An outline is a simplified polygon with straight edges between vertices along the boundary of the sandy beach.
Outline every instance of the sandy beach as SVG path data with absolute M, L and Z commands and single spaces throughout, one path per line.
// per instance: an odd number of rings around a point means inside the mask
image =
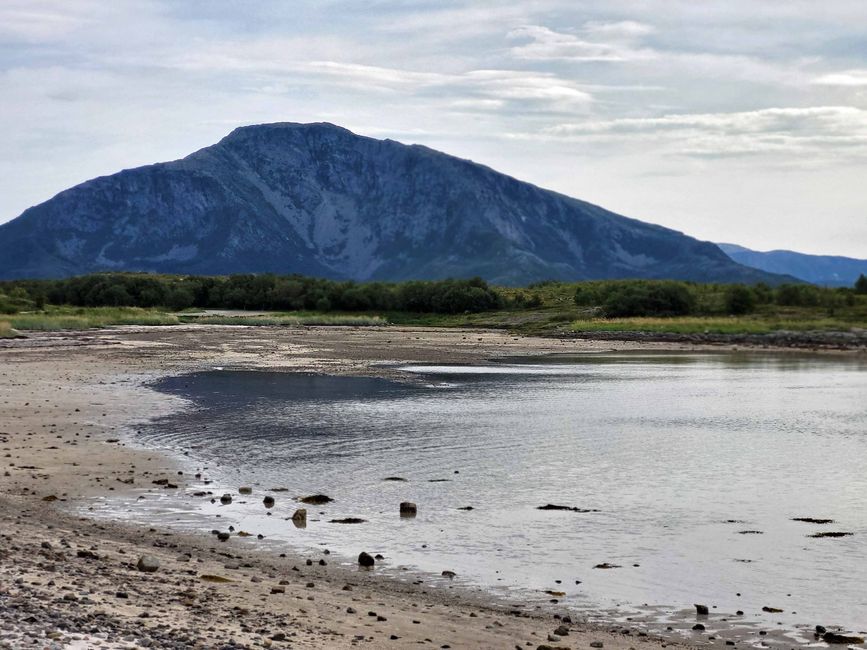
M 240 647 L 335 648 L 361 646 L 376 648 L 626 648 L 680 644 L 623 627 L 599 629 L 563 610 L 540 611 L 520 603 L 500 603 L 474 590 L 383 578 L 374 570 L 338 566 L 325 552 L 314 555 L 280 554 L 235 540 L 220 542 L 212 535 L 193 535 L 82 518 L 88 500 L 124 489 L 183 494 L 189 483 L 172 459 L 137 447 L 129 436 L 137 423 L 184 406 L 182 400 L 158 393 L 145 385 L 158 377 L 209 368 L 215 365 L 340 374 L 391 376 L 390 362 L 478 363 L 507 356 L 624 349 L 697 349 L 669 344 L 514 337 L 505 332 L 395 328 L 257 328 L 200 326 L 161 328 L 124 328 L 94 332 L 37 335 L 0 346 L 0 444 L 4 459 L 0 482 L 0 647 L 71 648 L 207 648 Z M 725 638 L 702 638 L 702 644 L 725 645 Z

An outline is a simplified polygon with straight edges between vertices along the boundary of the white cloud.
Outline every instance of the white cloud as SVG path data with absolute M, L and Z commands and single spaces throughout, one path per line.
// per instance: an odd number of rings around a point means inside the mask
M 585 24 L 582 30 L 588 34 L 605 36 L 611 38 L 620 38 L 631 39 L 653 33 L 656 29 L 651 25 L 630 20 L 613 22 L 604 22 L 592 21 Z
M 855 87 L 862 87 L 867 86 L 867 69 L 853 69 L 844 71 L 825 74 L 815 79 L 813 83 L 820 85 L 832 86 Z
M 839 156 L 867 155 L 867 110 L 843 106 L 800 108 L 774 108 L 732 113 L 672 114 L 648 118 L 627 118 L 556 125 L 543 130 L 546 137 L 576 139 L 604 139 L 653 141 L 679 154 L 694 156 L 722 156 L 764 154 L 796 155 L 813 152 L 823 154 L 826 162 Z
M 592 26 L 585 37 L 559 32 L 541 25 L 527 25 L 512 30 L 508 36 L 513 40 L 520 40 L 522 44 L 512 47 L 510 52 L 515 58 L 540 61 L 551 60 L 561 60 L 591 62 L 620 62 L 653 58 L 657 55 L 651 50 L 635 47 L 629 42 L 631 37 L 647 32 L 636 32 L 637 23 L 619 23 Z M 630 38 L 624 41 L 623 36 L 628 34 L 624 29 L 631 29 Z M 607 36 L 609 40 L 600 40 L 599 36 Z

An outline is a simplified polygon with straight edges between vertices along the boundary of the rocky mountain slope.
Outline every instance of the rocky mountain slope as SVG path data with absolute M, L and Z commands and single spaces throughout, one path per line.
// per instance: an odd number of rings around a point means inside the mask
M 701 242 L 676 231 L 619 216 L 594 205 L 524 183 L 483 166 L 423 147 L 363 137 L 331 124 L 280 123 L 238 128 L 218 143 L 176 161 L 145 166 L 90 180 L 63 192 L 0 227 L 0 278 L 55 277 L 111 270 L 201 274 L 256 272 L 292 273 L 359 280 L 481 276 L 496 283 L 521 284 L 544 279 L 565 280 L 626 277 L 677 278 L 706 281 L 780 281 L 775 276 L 737 264 L 712 243 Z

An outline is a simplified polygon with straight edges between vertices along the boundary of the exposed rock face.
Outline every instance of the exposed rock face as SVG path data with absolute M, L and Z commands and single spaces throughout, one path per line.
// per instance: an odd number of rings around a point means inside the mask
M 775 281 L 775 276 L 739 265 L 710 243 L 701 242 L 672 230 L 619 216 L 594 205 L 533 186 L 479 165 L 420 146 L 362 137 L 334 125 L 280 123 L 238 128 L 218 143 L 177 161 L 146 166 L 90 180 L 28 210 L 0 229 L 0 278 L 55 277 L 99 271 L 124 270 L 202 274 L 257 272 L 293 273 L 360 280 L 392 280 L 478 276 L 503 284 L 524 284 L 535 280 L 634 277 L 727 281 Z

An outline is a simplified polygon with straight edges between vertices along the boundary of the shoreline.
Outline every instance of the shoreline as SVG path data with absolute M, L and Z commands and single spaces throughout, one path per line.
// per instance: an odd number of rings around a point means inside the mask
M 563 605 L 559 620 L 550 613 L 501 608 L 490 596 L 474 596 L 469 589 L 425 586 L 370 574 L 298 552 L 275 558 L 273 553 L 220 543 L 208 535 L 193 535 L 82 518 L 61 509 L 66 504 L 131 489 L 165 490 L 152 482 L 165 480 L 183 490 L 189 482 L 174 460 L 149 450 L 123 444 L 121 432 L 139 422 L 185 405 L 144 385 L 160 377 L 210 368 L 216 365 L 395 378 L 389 363 L 479 363 L 516 356 L 620 350 L 721 351 L 721 346 L 662 345 L 516 337 L 504 332 L 410 328 L 308 328 L 304 330 L 199 326 L 189 328 L 124 328 L 63 337 L 35 336 L 28 344 L 0 349 L 0 376 L 4 398 L 0 432 L 8 466 L 0 480 L 0 516 L 9 534 L 0 537 L 0 554 L 19 561 L 0 565 L 0 617 L 12 631 L 0 636 L 0 648 L 10 635 L 46 640 L 44 622 L 36 612 L 18 618 L 8 604 L 27 610 L 28 603 L 52 601 L 70 633 L 61 633 L 62 647 L 85 647 L 94 642 L 91 621 L 73 619 L 67 609 L 96 609 L 108 616 L 111 641 L 101 639 L 102 647 L 135 647 L 138 638 L 163 643 L 161 623 L 184 637 L 196 615 L 209 622 L 215 613 L 202 599 L 232 602 L 240 615 L 216 623 L 213 633 L 196 640 L 203 647 L 222 647 L 230 638 L 246 647 L 344 647 L 373 642 L 373 647 L 408 647 L 422 641 L 434 647 L 582 647 L 601 640 L 609 648 L 630 648 L 636 643 L 687 646 L 680 636 L 660 639 L 640 635 L 635 626 L 602 627 L 576 622 L 566 623 L 567 636 L 553 635 L 569 606 Z M 156 555 L 161 567 L 153 575 L 129 566 L 144 554 Z M 165 616 L 143 618 L 139 615 L 160 603 L 167 603 Z M 201 575 L 218 575 L 232 582 L 207 582 Z M 285 631 L 261 632 L 264 620 Z M 87 586 L 92 579 L 106 583 L 101 592 Z

